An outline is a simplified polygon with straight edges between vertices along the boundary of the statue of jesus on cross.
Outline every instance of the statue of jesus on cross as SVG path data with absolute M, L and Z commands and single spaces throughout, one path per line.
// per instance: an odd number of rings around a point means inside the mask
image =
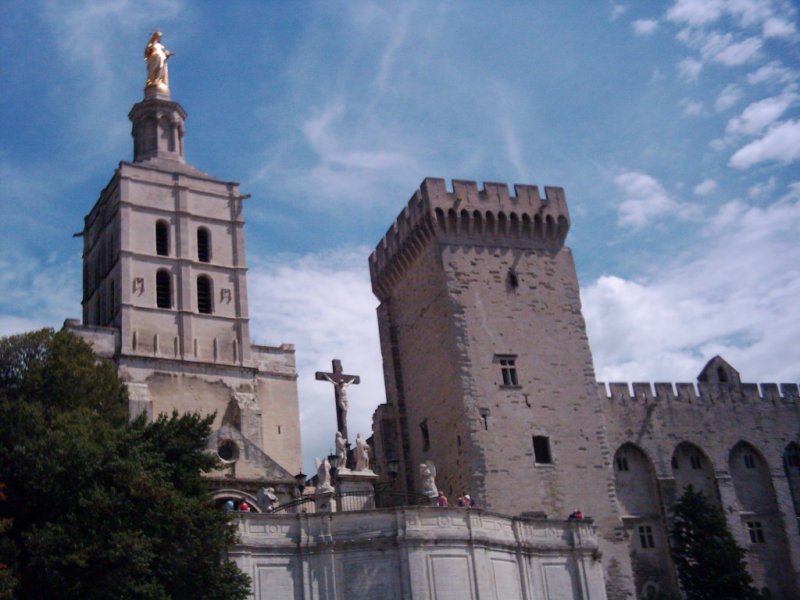
M 340 359 L 333 359 L 332 364 L 332 372 L 316 372 L 315 375 L 316 380 L 327 381 L 334 385 L 337 421 L 337 429 L 342 435 L 348 443 L 347 422 L 348 402 L 346 390 L 351 384 L 360 384 L 360 376 L 356 375 L 348 375 L 343 373 Z

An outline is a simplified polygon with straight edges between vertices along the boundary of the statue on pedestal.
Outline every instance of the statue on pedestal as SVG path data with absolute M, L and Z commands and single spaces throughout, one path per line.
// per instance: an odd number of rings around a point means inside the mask
M 159 92 L 169 94 L 169 81 L 167 60 L 173 53 L 169 51 L 162 45 L 160 41 L 163 34 L 159 31 L 155 31 L 151 36 L 144 51 L 144 58 L 147 64 L 147 77 L 145 89 L 153 87 Z
M 355 471 L 366 471 L 370 469 L 369 462 L 370 464 L 370 457 L 369 453 L 370 449 L 367 443 L 361 434 L 359 433 L 356 438 L 355 461 Z
M 265 510 L 271 510 L 278 507 L 281 503 L 276 495 L 273 487 L 269 487 L 259 489 L 257 498 L 259 506 L 260 506 Z
M 433 461 L 429 460 L 419 466 L 419 470 L 421 481 L 421 493 L 425 496 L 432 499 L 437 497 L 439 494 L 437 487 L 435 483 L 436 469 Z
M 335 441 L 335 451 L 338 458 L 338 463 L 339 469 L 345 469 L 347 462 L 347 443 L 343 436 L 341 432 L 337 431 Z
M 331 479 L 330 470 L 331 466 L 327 456 L 323 460 L 315 459 L 315 463 L 317 468 L 317 483 L 316 488 L 317 492 L 333 492 L 334 489 L 331 483 Z

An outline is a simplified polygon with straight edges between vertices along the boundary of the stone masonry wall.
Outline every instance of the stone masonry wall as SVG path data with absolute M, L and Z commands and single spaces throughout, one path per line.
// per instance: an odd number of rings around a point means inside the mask
M 625 384 L 614 383 L 598 385 L 598 397 L 605 413 L 610 447 L 619 455 L 632 447 L 643 454 L 655 478 L 661 499 L 660 511 L 654 516 L 665 526 L 669 507 L 695 473 L 708 472 L 710 485 L 696 479 L 695 487 L 706 486 L 713 502 L 722 508 L 731 529 L 739 544 L 747 550 L 749 567 L 757 586 L 767 586 L 776 598 L 788 599 L 800 597 L 797 586 L 800 579 L 800 540 L 797 517 L 800 509 L 793 500 L 788 475 L 798 478 L 800 467 L 787 464 L 786 449 L 800 441 L 800 401 L 797 384 L 765 384 L 709 383 L 694 384 L 644 383 Z M 765 539 L 764 543 L 753 543 L 747 530 L 747 521 L 761 522 Z M 640 555 L 654 552 L 640 547 L 635 531 L 627 530 L 626 535 L 633 536 L 632 546 Z M 631 493 L 645 493 L 648 487 L 643 480 L 641 486 L 631 488 Z M 639 517 L 630 515 L 635 526 Z

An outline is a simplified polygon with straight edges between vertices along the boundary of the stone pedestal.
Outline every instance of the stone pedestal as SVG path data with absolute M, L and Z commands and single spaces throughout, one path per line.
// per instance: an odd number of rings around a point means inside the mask
M 337 504 L 334 489 L 318 491 L 315 495 L 315 513 L 325 513 L 329 512 L 333 513 L 337 512 Z
M 353 471 L 346 469 L 340 469 L 337 475 L 337 490 L 340 496 L 341 511 L 348 511 L 369 510 L 375 508 L 375 502 L 374 485 L 378 477 L 372 470 Z

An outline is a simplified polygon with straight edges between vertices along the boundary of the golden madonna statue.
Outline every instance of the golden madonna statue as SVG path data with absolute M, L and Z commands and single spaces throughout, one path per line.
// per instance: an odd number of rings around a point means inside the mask
M 169 94 L 168 59 L 173 53 L 169 51 L 162 45 L 160 41 L 163 34 L 159 31 L 155 31 L 151 36 L 144 51 L 144 57 L 147 67 L 147 76 L 145 88 L 155 87 L 158 92 Z

